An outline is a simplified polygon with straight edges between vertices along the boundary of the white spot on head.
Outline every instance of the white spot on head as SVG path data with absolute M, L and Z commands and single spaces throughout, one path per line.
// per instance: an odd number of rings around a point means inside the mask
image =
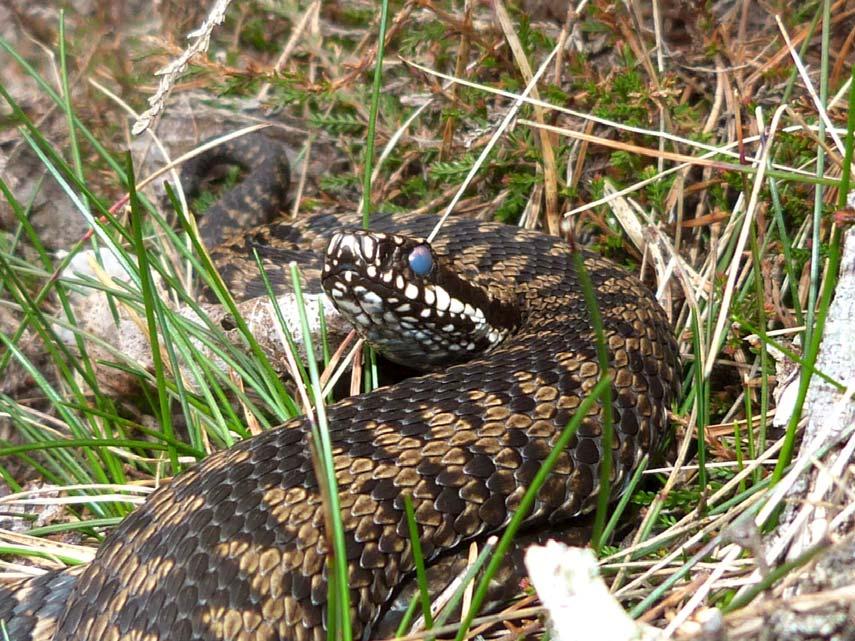
M 345 249 L 349 250 L 354 256 L 359 255 L 359 248 L 357 240 L 355 236 L 351 234 L 346 234 L 348 235 L 341 234 L 338 245 L 339 253 Z
M 435 288 L 436 300 L 436 308 L 441 311 L 446 311 L 449 307 L 450 301 L 450 297 L 448 293 L 442 287 L 438 286 Z
M 377 274 L 377 269 L 374 265 L 370 265 L 366 268 L 366 272 L 369 277 L 373 279 L 376 278 Z
M 461 314 L 464 310 L 464 306 L 463 302 L 453 297 L 450 302 L 449 311 L 453 314 Z
M 390 283 L 391 282 L 393 278 L 393 274 L 391 270 L 390 271 L 384 272 L 382 276 L 382 280 L 386 283 Z
M 419 288 L 411 283 L 408 283 L 405 288 L 404 292 L 407 298 L 414 300 L 418 298 L 419 292 Z
M 402 290 L 403 290 L 405 286 L 403 277 L 399 274 L 395 279 L 395 284 L 397 289 Z
M 364 234 L 361 238 L 361 242 L 362 252 L 365 257 L 369 259 L 373 258 L 376 246 L 376 243 L 373 237 Z
M 433 288 L 429 287 L 425 288 L 423 296 L 426 304 L 430 306 L 433 305 L 436 298 L 434 293 Z

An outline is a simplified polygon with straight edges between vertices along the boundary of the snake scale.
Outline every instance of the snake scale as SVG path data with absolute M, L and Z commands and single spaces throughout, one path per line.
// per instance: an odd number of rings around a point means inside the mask
M 370 234 L 352 228 L 332 233 L 340 218 L 321 212 L 293 224 L 277 222 L 240 234 L 214 252 L 227 280 L 241 282 L 256 267 L 245 251 L 255 246 L 272 269 L 303 249 L 302 232 L 312 230 L 316 250 L 328 243 L 325 265 L 309 259 L 307 280 L 319 279 L 337 306 L 367 338 L 394 360 L 422 364 L 429 372 L 334 404 L 327 409 L 346 537 L 354 638 L 368 635 L 385 601 L 414 567 L 404 516 L 403 495 L 412 495 L 425 553 L 429 560 L 477 536 L 503 528 L 560 432 L 600 377 L 595 342 L 569 246 L 560 239 L 504 225 L 451 217 L 432 245 L 422 241 L 436 222 L 432 216 L 381 217 Z M 326 558 L 323 511 L 308 449 L 309 420 L 299 418 L 212 455 L 161 487 L 107 536 L 91 564 L 0 587 L 0 614 L 11 640 L 259 640 L 320 641 L 325 638 Z M 667 410 L 678 394 L 679 364 L 676 342 L 662 309 L 638 280 L 604 258 L 586 254 L 585 262 L 596 289 L 609 351 L 615 429 L 613 483 L 619 490 L 642 455 L 656 447 L 667 428 Z M 558 523 L 593 508 L 601 456 L 602 406 L 594 405 L 538 496 L 529 523 Z M 270 181 L 288 178 L 284 163 L 277 161 L 243 181 L 244 194 L 216 206 L 211 220 L 231 220 L 243 210 L 275 205 L 283 192 L 271 196 Z

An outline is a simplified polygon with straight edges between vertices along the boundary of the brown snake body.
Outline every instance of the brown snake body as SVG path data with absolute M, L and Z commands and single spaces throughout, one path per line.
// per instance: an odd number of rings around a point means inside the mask
M 599 376 L 594 338 L 568 246 L 560 239 L 499 224 L 451 219 L 432 245 L 431 273 L 424 277 L 409 273 L 403 287 L 383 280 L 380 266 L 377 286 L 393 299 L 399 323 L 428 355 L 442 339 L 424 338 L 409 320 L 422 316 L 418 303 L 441 308 L 423 313 L 432 328 L 485 326 L 484 339 L 467 361 L 336 403 L 328 411 L 345 530 L 355 639 L 367 633 L 390 594 L 413 566 L 401 499 L 411 494 L 428 559 L 473 538 L 504 527 L 553 443 Z M 209 457 L 159 489 L 107 537 L 88 566 L 0 588 L 0 611 L 13 641 L 141 639 L 162 641 L 278 639 L 322 641 L 327 594 L 324 516 L 308 450 L 308 420 L 302 417 Z M 676 344 L 664 314 L 643 285 L 610 262 L 592 255 L 585 257 L 602 312 L 609 350 L 615 430 L 613 484 L 620 489 L 642 454 L 656 447 L 667 428 L 667 410 L 677 396 L 679 363 Z M 540 493 L 528 522 L 558 522 L 590 509 L 599 484 L 602 407 L 595 405 Z M 367 261 L 382 265 L 407 258 L 436 221 L 431 217 L 380 220 L 377 246 L 351 233 L 338 238 L 330 252 L 340 261 L 338 273 L 327 265 L 324 286 L 345 281 L 343 269 L 365 270 L 352 253 L 367 247 Z M 394 310 L 357 290 L 358 301 L 345 304 L 350 316 Z M 411 341 L 392 347 L 411 359 Z M 454 338 L 455 352 L 468 349 L 466 339 Z M 421 300 L 410 298 L 410 279 L 416 284 Z M 358 321 L 369 335 L 374 321 Z M 470 308 L 463 309 L 463 294 L 472 296 Z M 314 221 L 323 228 L 328 217 L 318 216 Z

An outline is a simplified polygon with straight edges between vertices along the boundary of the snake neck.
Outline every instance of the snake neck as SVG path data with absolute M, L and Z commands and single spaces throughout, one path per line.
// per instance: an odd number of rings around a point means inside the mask
M 515 289 L 497 281 L 491 274 L 482 272 L 451 257 L 445 256 L 446 265 L 438 272 L 437 283 L 445 289 L 455 298 L 469 302 L 474 308 L 482 310 L 488 325 L 502 332 L 506 336 L 516 331 L 522 321 L 522 312 L 521 297 Z

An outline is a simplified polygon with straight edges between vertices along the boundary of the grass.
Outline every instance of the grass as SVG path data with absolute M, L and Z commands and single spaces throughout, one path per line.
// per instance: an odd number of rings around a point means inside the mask
M 214 31 L 210 55 L 194 58 L 188 80 L 227 100 L 255 98 L 303 119 L 312 130 L 299 183 L 302 211 L 332 204 L 357 210 L 356 186 L 362 183 L 363 212 L 456 209 L 555 230 L 564 222 L 579 242 L 587 241 L 647 280 L 671 315 L 685 360 L 683 400 L 673 408 L 678 454 L 671 466 L 639 472 L 617 510 L 641 508 L 642 521 L 623 534 L 601 500 L 594 543 L 613 592 L 632 614 L 664 627 L 686 619 L 700 603 L 743 608 L 810 559 L 776 568 L 758 588 L 747 588 L 755 551 L 728 546 L 728 531 L 760 514 L 791 466 L 799 435 L 799 412 L 774 430 L 774 354 L 783 351 L 804 369 L 795 407 L 801 406 L 816 366 L 840 257 L 841 230 L 828 224 L 832 208 L 844 208 L 852 157 L 855 104 L 832 100 L 844 84 L 833 72 L 846 53 L 835 48 L 843 24 L 823 1 L 815 11 L 785 25 L 791 47 L 770 17 L 752 39 L 732 21 L 729 43 L 714 39 L 694 46 L 664 42 L 661 29 L 648 31 L 618 7 L 589 7 L 574 18 L 575 39 L 603 39 L 605 53 L 564 48 L 572 34 L 557 23 L 541 26 L 497 2 L 497 28 L 485 9 L 466 14 L 391 2 L 385 39 L 373 6 L 355 6 L 335 18 L 295 4 L 276 14 L 292 28 L 292 48 L 279 53 L 262 35 L 273 26 L 258 6 L 228 11 L 226 26 Z M 75 93 L 90 79 L 136 88 L 121 97 L 130 110 L 148 95 L 118 69 L 85 63 L 80 16 L 71 12 L 57 17 L 57 67 L 47 57 L 24 55 L 22 42 L 0 41 L 1 53 L 34 88 L 23 102 L 9 77 L 0 77 L 4 126 L 92 228 L 61 258 L 47 245 L 51 231 L 37 227 L 33 200 L 9 179 L 0 182 L 15 227 L 0 239 L 0 307 L 18 322 L 0 330 L 0 378 L 28 376 L 34 385 L 0 393 L 0 412 L 9 419 L 12 434 L 0 444 L 0 474 L 13 494 L 0 498 L 0 512 L 31 505 L 42 483 L 57 485 L 62 517 L 21 535 L 0 534 L 0 574 L 21 572 L 20 556 L 39 567 L 85 562 L 101 537 L 139 502 L 128 486 L 148 490 L 194 461 L 315 407 L 319 468 L 332 469 L 323 416 L 325 373 L 259 341 L 243 307 L 235 303 L 192 233 L 180 190 L 158 204 L 140 179 L 152 170 L 120 152 L 131 135 L 111 97 L 94 88 L 90 106 Z M 106 315 L 136 325 L 145 350 L 130 353 L 96 333 L 81 310 L 80 295 L 104 294 Z M 128 39 L 145 79 L 176 50 Z M 213 290 L 236 328 L 229 333 L 196 299 L 201 283 Z M 310 175 L 311 163 L 324 154 L 351 159 L 351 170 Z M 73 276 L 65 269 L 91 246 L 102 250 L 89 277 Z M 818 72 L 817 103 L 808 95 L 794 60 L 805 61 Z M 467 627 L 497 620 L 477 618 L 483 583 L 455 636 L 464 639 Z M 848 122 L 842 149 L 827 135 L 845 111 Z M 345 568 L 339 564 L 330 589 L 347 603 Z M 280 357 L 299 383 L 293 397 L 279 378 Z M 705 65 L 718 66 L 708 90 L 692 74 Z M 669 44 L 686 59 L 641 55 Z M 484 564 L 490 573 L 511 538 L 508 534 Z M 333 474 L 325 475 L 326 499 L 337 515 Z M 332 631 L 350 638 L 345 604 Z M 339 559 L 344 551 L 340 523 L 329 526 Z M 713 568 L 712 578 L 692 584 L 701 566 Z M 725 580 L 722 549 L 737 566 Z M 293 343 L 277 313 L 282 344 Z M 112 393 L 119 381 L 134 397 Z M 642 480 L 653 476 L 660 482 L 653 491 Z M 374 386 L 369 360 L 364 385 Z M 802 351 L 788 337 L 802 333 Z M 663 598 L 676 605 L 666 618 Z M 126 196 L 104 197 L 119 186 Z M 168 119 L 175 95 L 163 104 Z

